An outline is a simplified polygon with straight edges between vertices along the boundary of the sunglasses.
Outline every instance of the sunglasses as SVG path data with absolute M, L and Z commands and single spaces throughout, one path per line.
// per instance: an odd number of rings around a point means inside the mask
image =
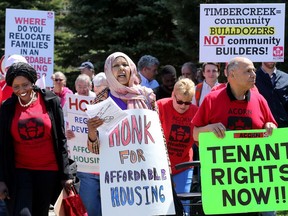
M 182 100 L 178 100 L 175 94 L 174 96 L 176 100 L 177 104 L 181 105 L 185 104 L 186 105 L 191 105 L 191 101 L 189 102 L 183 102 Z
M 58 78 L 54 79 L 54 81 L 58 82 L 58 81 L 62 82 L 64 80 L 62 79 L 56 79 Z

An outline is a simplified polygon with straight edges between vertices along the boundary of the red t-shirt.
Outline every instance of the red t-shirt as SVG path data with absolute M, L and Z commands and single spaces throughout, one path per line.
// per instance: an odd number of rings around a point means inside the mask
M 176 174 L 186 169 L 176 170 L 175 167 L 176 164 L 189 161 L 192 161 L 193 152 L 192 150 L 192 146 L 194 142 L 193 135 L 193 128 L 191 122 L 193 117 L 197 111 L 198 107 L 191 104 L 189 108 L 185 113 L 181 114 L 176 111 L 173 107 L 173 100 L 170 98 L 165 98 L 157 101 L 159 112 L 159 116 L 162 126 L 167 145 L 168 152 L 171 164 L 172 174 Z
M 15 159 L 16 163 L 16 168 L 23 168 L 35 170 L 58 170 L 58 166 L 56 160 L 56 156 L 54 150 L 52 137 L 51 130 L 51 122 L 43 100 L 38 93 L 38 100 L 33 103 L 27 107 L 23 107 L 18 103 L 16 104 L 16 108 L 14 117 L 12 121 L 11 132 L 14 139 Z
M 1 103 L 10 97 L 11 97 L 11 96 L 13 92 L 13 91 L 12 87 L 8 86 L 7 85 L 5 81 L 6 80 L 2 80 L 1 82 L 0 80 L 0 85 L 2 92 L 2 96 Z
M 2 100 L 2 89 L 0 87 L 0 106 L 1 108 Z
M 225 126 L 227 130 L 239 130 L 258 129 L 262 129 L 267 122 L 273 122 L 276 126 L 277 124 L 271 112 L 265 99 L 256 90 L 249 91 L 250 96 L 248 95 L 248 100 L 237 100 L 232 98 L 231 93 L 230 87 L 226 87 L 221 89 L 217 91 L 213 91 L 208 95 L 205 98 L 198 110 L 192 121 L 193 125 L 200 127 L 205 126 L 209 124 L 221 122 Z

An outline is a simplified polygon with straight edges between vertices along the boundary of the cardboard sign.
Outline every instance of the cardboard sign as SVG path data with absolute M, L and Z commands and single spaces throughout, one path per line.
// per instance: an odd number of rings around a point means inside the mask
M 143 109 L 137 109 L 133 110 L 126 110 L 128 116 L 123 120 L 111 131 L 108 134 L 103 131 L 99 131 L 100 139 L 100 174 L 101 196 L 102 212 L 103 216 L 120 215 L 135 215 L 139 216 L 156 215 L 164 215 L 175 214 L 170 175 L 165 147 L 158 114 L 154 111 Z
M 71 130 L 74 133 L 75 137 L 67 141 L 68 147 L 69 155 L 77 164 L 77 170 L 81 172 L 95 173 L 99 173 L 99 155 L 90 152 L 87 147 L 87 142 L 88 132 L 87 123 L 88 117 L 85 112 L 86 108 L 86 104 L 90 104 L 93 101 L 94 97 L 76 95 L 70 94 L 72 95 L 67 95 L 67 101 L 65 105 L 65 108 L 67 112 L 67 129 Z

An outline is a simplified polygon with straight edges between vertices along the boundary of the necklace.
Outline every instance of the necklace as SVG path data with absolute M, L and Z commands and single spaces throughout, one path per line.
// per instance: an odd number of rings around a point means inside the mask
M 31 103 L 35 100 L 35 96 L 36 94 L 33 90 L 31 93 L 32 97 L 31 95 L 31 100 L 26 104 L 22 104 L 21 100 L 19 96 L 18 97 L 19 104 L 23 107 L 29 107 L 27 106 L 31 105 Z

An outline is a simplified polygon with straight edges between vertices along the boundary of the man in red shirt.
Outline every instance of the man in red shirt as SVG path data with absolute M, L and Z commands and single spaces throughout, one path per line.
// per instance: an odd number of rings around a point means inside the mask
M 277 127 L 277 124 L 268 106 L 267 102 L 262 95 L 260 95 L 258 91 L 251 91 L 255 84 L 256 79 L 255 68 L 252 62 L 248 58 L 242 57 L 234 57 L 229 63 L 227 67 L 227 75 L 228 81 L 227 86 L 217 91 L 213 91 L 205 97 L 203 103 L 202 103 L 192 121 L 194 127 L 193 134 L 194 140 L 198 141 L 199 133 L 204 132 L 212 132 L 219 138 L 224 138 L 226 130 L 235 130 L 258 129 L 266 128 L 268 136 L 272 134 L 273 129 Z M 251 216 L 255 213 L 249 213 L 245 214 L 239 214 L 242 215 L 247 215 Z
M 250 91 L 250 89 L 254 87 L 256 78 L 255 69 L 253 63 L 248 59 L 244 57 L 236 57 L 229 62 L 227 70 L 228 80 L 227 86 L 220 90 L 211 92 L 203 101 L 204 104 L 199 109 L 192 122 L 195 126 L 193 133 L 194 139 L 198 141 L 198 136 L 200 132 L 205 132 L 209 131 L 214 132 L 216 136 L 220 138 L 224 137 L 226 128 L 230 130 L 249 129 L 257 129 L 266 128 L 269 135 L 272 133 L 272 129 L 277 127 L 277 124 L 271 112 L 265 99 L 256 91 Z M 240 120 L 242 123 L 241 129 L 237 126 Z M 242 109 L 241 113 L 236 111 Z

